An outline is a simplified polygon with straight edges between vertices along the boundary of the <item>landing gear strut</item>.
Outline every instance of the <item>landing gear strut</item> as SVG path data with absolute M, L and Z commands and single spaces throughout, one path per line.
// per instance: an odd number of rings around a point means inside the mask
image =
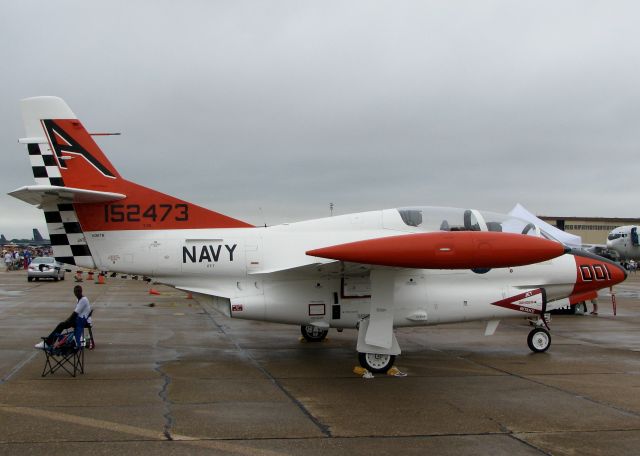
M 328 333 L 328 329 L 321 328 L 314 325 L 309 324 L 307 325 L 301 325 L 301 333 L 304 338 L 309 342 L 319 342 L 325 339 Z
M 529 347 L 533 352 L 538 353 L 544 352 L 550 347 L 551 343 L 551 337 L 549 332 L 545 328 L 541 327 L 536 327 L 530 331 L 527 339 L 527 343 Z
M 369 371 L 373 373 L 385 373 L 393 366 L 395 359 L 395 355 L 384 354 L 366 353 L 359 353 L 359 361 L 361 366 Z

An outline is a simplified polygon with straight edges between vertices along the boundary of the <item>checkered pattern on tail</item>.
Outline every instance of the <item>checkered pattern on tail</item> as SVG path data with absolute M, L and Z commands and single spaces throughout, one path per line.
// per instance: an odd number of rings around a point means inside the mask
M 64 186 L 64 182 L 61 176 L 60 170 L 57 165 L 54 155 L 48 144 L 32 144 L 28 144 L 28 149 L 29 157 L 36 183 L 42 185 L 49 185 Z
M 87 243 L 76 213 L 72 204 L 51 203 L 42 205 L 55 259 L 66 264 L 90 268 L 95 268 L 89 247 Z M 28 144 L 28 152 L 36 184 L 47 185 L 64 186 L 64 182 L 54 156 L 48 144 L 33 144 Z

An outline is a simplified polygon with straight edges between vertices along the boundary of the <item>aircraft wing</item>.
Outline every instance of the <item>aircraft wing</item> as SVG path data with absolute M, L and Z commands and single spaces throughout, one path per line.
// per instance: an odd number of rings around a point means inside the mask
M 278 268 L 261 270 L 248 273 L 252 276 L 269 275 L 273 277 L 286 277 L 293 276 L 297 277 L 316 276 L 320 273 L 327 276 L 342 275 L 357 275 L 367 273 L 372 269 L 372 265 L 335 260 L 324 262 L 325 263 L 318 262 L 282 268 Z M 382 267 L 376 266 L 376 269 L 386 269 L 387 267 Z M 388 267 L 390 269 L 398 269 L 394 267 Z

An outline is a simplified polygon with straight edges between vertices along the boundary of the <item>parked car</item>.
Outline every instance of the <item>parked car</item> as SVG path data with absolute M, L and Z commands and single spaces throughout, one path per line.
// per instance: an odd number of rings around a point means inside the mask
M 50 278 L 56 281 L 65 279 L 65 272 L 63 264 L 57 261 L 52 257 L 37 257 L 33 259 L 28 268 L 28 273 L 27 278 L 29 282 L 43 278 Z

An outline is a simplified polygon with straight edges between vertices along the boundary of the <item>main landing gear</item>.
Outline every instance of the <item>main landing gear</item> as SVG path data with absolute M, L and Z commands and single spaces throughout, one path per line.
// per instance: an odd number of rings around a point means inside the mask
M 401 351 L 394 333 L 393 334 L 392 320 L 389 320 L 387 328 L 380 329 L 380 326 L 371 326 L 371 317 L 360 320 L 358 327 L 358 340 L 357 347 L 359 364 L 368 371 L 372 373 L 386 373 L 392 368 L 396 357 Z M 389 333 L 384 333 L 384 329 L 388 329 Z M 367 336 L 371 338 L 367 341 Z
M 301 333 L 305 340 L 309 342 L 319 342 L 325 339 L 328 333 L 328 329 L 324 329 L 314 325 L 308 324 L 306 325 L 301 325 Z

